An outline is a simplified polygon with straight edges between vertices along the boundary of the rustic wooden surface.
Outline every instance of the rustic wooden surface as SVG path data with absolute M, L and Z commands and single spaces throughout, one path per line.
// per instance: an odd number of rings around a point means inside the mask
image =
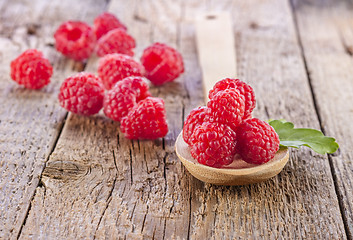
M 348 1 L 303 0 L 290 2 L 281 0 L 177 1 L 126 1 L 122 0 L 100 1 L 89 0 L 79 4 L 68 0 L 53 1 L 35 0 L 1 0 L 0 5 L 0 97 L 2 104 L 0 108 L 0 239 L 235 239 L 353 239 L 353 167 L 352 163 L 353 79 L 353 25 L 352 4 Z M 284 118 L 302 127 L 320 128 L 327 134 L 336 137 L 340 145 L 338 153 L 328 156 L 322 156 L 305 149 L 291 151 L 291 160 L 279 175 L 264 183 L 240 187 L 224 187 L 205 184 L 192 177 L 184 168 L 174 152 L 174 142 L 182 127 L 184 119 L 191 109 L 202 104 L 201 73 L 196 53 L 194 21 L 196 15 L 208 10 L 229 11 L 233 17 L 237 56 L 237 72 L 240 78 L 252 85 L 256 91 L 257 103 L 254 116 L 262 118 Z M 59 105 L 56 98 L 60 84 L 66 76 L 81 70 L 96 72 L 97 58 L 91 58 L 87 64 L 79 64 L 65 58 L 54 50 L 52 34 L 60 23 L 69 19 L 78 19 L 92 23 L 94 16 L 108 9 L 128 25 L 130 34 L 137 39 L 136 57 L 140 56 L 143 49 L 155 41 L 165 42 L 179 49 L 184 56 L 186 72 L 174 82 L 160 87 L 152 87 L 152 94 L 165 99 L 170 130 L 164 139 L 153 141 L 131 141 L 124 138 L 116 124 L 100 114 L 92 117 L 83 117 L 66 113 Z M 9 77 L 9 62 L 20 53 L 29 47 L 41 49 L 55 67 L 51 85 L 39 91 L 30 91 L 16 85 Z

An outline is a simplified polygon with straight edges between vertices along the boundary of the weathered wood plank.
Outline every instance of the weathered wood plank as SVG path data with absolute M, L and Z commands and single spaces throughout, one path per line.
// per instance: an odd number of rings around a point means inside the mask
M 88 15 L 95 11 L 99 11 L 101 5 L 92 1 L 88 2 L 83 6 L 72 6 L 71 1 L 50 1 L 1 1 L 0 42 L 0 54 L 1 60 L 0 71 L 1 75 L 0 96 L 1 105 L 0 112 L 0 239 L 14 239 L 19 234 L 26 217 L 32 199 L 39 182 L 46 161 L 55 143 L 67 112 L 58 106 L 57 95 L 62 79 L 68 74 L 73 73 L 73 62 L 67 60 L 54 50 L 52 33 L 61 22 L 74 16 L 78 18 L 92 20 Z M 54 67 L 54 73 L 51 84 L 39 91 L 27 90 L 10 80 L 9 71 L 10 61 L 27 48 L 36 48 L 44 52 Z
M 307 150 L 291 151 L 291 160 L 282 173 L 278 176 L 265 183 L 242 187 L 220 187 L 205 185 L 200 185 L 193 188 L 192 205 L 191 237 L 196 239 L 209 238 L 215 239 L 226 238 L 238 238 L 242 239 L 255 238 L 271 238 L 298 239 L 323 238 L 344 239 L 345 235 L 332 180 L 328 161 L 326 157 L 319 156 Z M 223 5 L 216 1 L 209 3 L 210 8 L 231 11 L 235 25 L 238 63 L 238 75 L 254 87 L 257 99 L 257 107 L 254 115 L 263 119 L 272 118 L 284 118 L 294 122 L 299 126 L 319 128 L 304 67 L 296 37 L 291 11 L 288 2 L 274 0 L 272 1 L 229 1 Z
M 175 235 L 186 239 L 188 233 L 183 230 L 188 228 L 189 212 L 188 204 L 190 196 L 188 177 L 178 161 L 174 152 L 174 141 L 182 126 L 183 95 L 183 77 L 177 81 L 161 88 L 151 87 L 152 95 L 163 97 L 166 103 L 170 131 L 165 139 L 153 141 L 130 141 L 124 138 L 118 129 L 118 124 L 109 121 L 101 115 L 89 118 L 80 117 L 70 114 L 56 147 L 48 162 L 42 178 L 43 186 L 38 188 L 25 226 L 21 237 L 25 239 L 30 236 L 56 238 L 109 238 L 113 236 L 117 238 L 140 238 L 173 239 Z M 142 50 L 154 41 L 164 41 L 178 48 L 178 31 L 179 27 L 176 23 L 180 16 L 180 3 L 174 1 L 167 4 L 162 1 L 155 2 L 147 1 L 112 1 L 108 10 L 114 13 L 126 23 L 130 32 L 137 40 L 137 56 L 141 55 Z M 86 68 L 90 71 L 96 71 L 96 61 L 92 60 Z M 85 227 L 78 229 L 77 220 Z M 163 21 L 162 25 L 158 16 L 163 16 Z M 162 15 L 158 15 L 163 12 L 169 13 Z
M 352 137 L 353 133 L 352 123 L 353 119 L 353 110 L 352 106 L 353 92 L 353 63 L 352 59 L 353 49 L 353 33 L 352 28 L 353 24 L 352 7 L 352 2 L 346 1 L 311 1 L 309 5 L 306 1 L 294 1 L 294 5 L 298 27 L 306 61 L 317 106 L 317 110 L 320 116 L 322 128 L 326 134 L 336 137 L 340 147 L 340 151 L 336 154 L 330 156 L 333 169 L 332 169 L 337 188 L 336 190 L 340 200 L 342 213 L 346 224 L 347 235 L 352 239 L 353 235 L 353 167 L 352 161 L 353 155 L 352 149 L 353 141 Z
M 276 118 L 284 117 L 300 126 L 320 128 L 315 111 L 302 57 L 296 36 L 289 3 L 281 0 L 252 1 L 127 1 L 117 0 L 110 3 L 109 9 L 127 23 L 130 32 L 137 40 L 137 57 L 152 41 L 163 41 L 177 47 L 183 54 L 186 65 L 186 73 L 175 82 L 158 88 L 152 87 L 152 95 L 163 97 L 166 103 L 170 131 L 164 140 L 148 141 L 130 141 L 124 138 L 118 129 L 118 124 L 111 122 L 101 115 L 85 118 L 70 114 L 61 136 L 43 174 L 42 181 L 43 185 L 38 187 L 21 237 L 25 239 L 31 236 L 37 238 L 78 238 L 177 239 L 290 238 L 321 238 L 344 239 L 345 234 L 327 158 L 315 154 L 307 150 L 293 151 L 291 160 L 280 175 L 265 183 L 241 187 L 223 187 L 204 184 L 187 173 L 174 153 L 174 142 L 181 129 L 183 120 L 190 110 L 203 102 L 201 75 L 197 60 L 194 33 L 194 18 L 200 11 L 214 9 L 230 11 L 233 16 L 237 40 L 238 74 L 253 86 L 257 94 L 258 104 L 255 115 L 264 119 L 270 116 Z M 94 72 L 96 63 L 92 61 L 86 69 Z

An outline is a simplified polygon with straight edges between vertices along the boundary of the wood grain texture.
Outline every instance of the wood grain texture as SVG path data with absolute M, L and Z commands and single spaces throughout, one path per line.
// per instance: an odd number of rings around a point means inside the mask
M 264 183 L 241 187 L 224 187 L 205 184 L 193 178 L 184 168 L 174 152 L 174 142 L 182 127 L 183 121 L 192 108 L 199 106 L 203 101 L 201 74 L 196 55 L 194 17 L 204 10 L 228 10 L 233 17 L 236 40 L 238 71 L 239 76 L 254 87 L 257 99 L 257 107 L 254 115 L 261 118 L 286 118 L 300 126 L 320 128 L 315 110 L 309 84 L 296 34 L 289 3 L 281 0 L 189 1 L 185 0 L 175 1 L 134 1 L 112 0 L 107 8 L 126 23 L 137 42 L 136 57 L 140 56 L 144 48 L 155 41 L 165 42 L 179 49 L 184 56 L 186 69 L 185 74 L 174 82 L 151 90 L 153 95 L 163 97 L 166 103 L 167 115 L 170 131 L 164 139 L 153 141 L 132 141 L 125 139 L 118 129 L 119 124 L 109 121 L 101 114 L 91 117 L 80 117 L 73 114 L 69 115 L 59 140 L 47 163 L 19 238 L 52 239 L 248 239 L 270 238 L 299 239 L 346 239 L 345 231 L 327 157 L 305 150 L 292 151 L 290 161 L 281 174 Z M 86 3 L 92 11 L 88 16 L 88 21 L 99 8 L 94 3 Z M 96 59 L 91 59 L 86 70 L 96 72 Z M 67 15 L 62 12 L 56 18 L 63 18 Z
M 337 189 L 336 190 L 340 200 L 343 217 L 346 223 L 346 230 L 349 237 L 353 240 L 353 165 L 352 163 L 353 153 L 352 149 L 353 141 L 352 137 L 353 133 L 352 123 L 353 119 L 353 108 L 351 102 L 353 98 L 353 63 L 352 59 L 353 49 L 353 27 L 352 3 L 348 1 L 311 1 L 311 5 L 304 1 L 294 1 L 294 5 L 300 37 L 302 43 L 304 55 L 307 63 L 307 69 L 310 76 L 313 92 L 314 93 L 318 112 L 321 120 L 321 127 L 326 134 L 335 137 L 340 145 L 338 153 L 330 156 L 333 173 Z
M 1 19 L 0 24 L 0 56 L 1 60 L 0 69 L 1 76 L 0 97 L 1 104 L 0 113 L 0 239 L 14 239 L 18 236 L 25 221 L 31 201 L 35 193 L 36 188 L 40 183 L 40 178 L 46 161 L 53 148 L 67 112 L 58 106 L 57 96 L 61 81 L 69 74 L 73 72 L 78 65 L 62 57 L 53 47 L 54 41 L 52 36 L 55 29 L 62 22 L 75 15 L 79 19 L 93 19 L 85 17 L 93 11 L 99 11 L 99 5 L 90 0 L 89 6 L 73 7 L 70 1 L 60 1 L 54 2 L 38 0 L 34 1 L 1 1 L 0 6 Z M 54 73 L 50 84 L 41 90 L 36 91 L 26 89 L 18 85 L 10 79 L 9 70 L 10 61 L 28 48 L 36 48 L 42 51 L 54 66 Z
M 323 239 L 345 239 L 345 233 L 332 180 L 328 159 L 305 149 L 298 151 L 292 151 L 290 162 L 278 176 L 265 183 L 242 187 L 220 187 L 201 185 L 193 187 L 192 206 L 191 237 L 197 239 L 211 238 L 216 239 L 249 238 L 282 239 L 310 239 L 314 238 Z M 225 1 L 221 3 L 216 1 L 208 3 L 211 9 L 229 9 L 232 13 L 236 36 L 238 68 L 238 76 L 253 86 L 257 99 L 257 106 L 254 115 L 263 119 L 274 118 L 284 118 L 293 122 L 298 126 L 319 128 L 318 120 L 315 111 L 299 46 L 297 40 L 289 3 L 284 1 Z
M 189 179 L 177 158 L 174 152 L 174 141 L 182 126 L 183 96 L 184 90 L 182 77 L 175 82 L 159 88 L 151 88 L 152 95 L 163 97 L 166 103 L 168 123 L 172 126 L 168 134 L 163 140 L 149 141 L 132 141 L 125 139 L 118 129 L 120 124 L 111 122 L 101 115 L 89 118 L 81 117 L 70 114 L 56 147 L 47 164 L 42 178 L 43 186 L 38 189 L 21 236 L 24 240 L 32 235 L 38 238 L 96 238 L 101 239 L 108 238 L 125 238 L 130 239 L 141 238 L 172 239 L 176 236 L 187 239 L 187 233 L 183 230 L 188 228 L 189 212 L 188 202 L 190 197 L 189 184 Z M 178 25 L 175 24 L 180 17 L 180 3 L 166 4 L 162 1 L 154 2 L 146 1 L 140 2 L 136 1 L 112 1 L 108 10 L 114 13 L 126 23 L 132 36 L 137 39 L 136 55 L 140 56 L 143 49 L 156 40 L 167 42 L 175 47 L 178 46 Z M 169 12 L 161 25 L 158 18 L 152 19 L 148 16 L 158 16 L 159 12 Z M 88 71 L 96 71 L 97 59 L 92 59 L 87 66 Z M 169 27 L 162 31 L 154 30 L 154 25 L 162 28 Z

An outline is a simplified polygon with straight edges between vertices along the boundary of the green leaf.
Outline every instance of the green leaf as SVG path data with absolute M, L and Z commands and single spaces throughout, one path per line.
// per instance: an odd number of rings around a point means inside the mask
M 312 149 L 316 152 L 322 154 L 328 153 L 332 153 L 336 152 L 339 146 L 335 139 L 331 137 L 326 137 L 321 131 L 313 129 L 305 128 L 294 128 L 294 124 L 290 122 L 286 122 L 286 121 L 282 119 L 280 120 L 270 120 L 269 123 L 275 130 L 279 136 L 281 146 L 298 148 L 302 146 L 308 147 Z

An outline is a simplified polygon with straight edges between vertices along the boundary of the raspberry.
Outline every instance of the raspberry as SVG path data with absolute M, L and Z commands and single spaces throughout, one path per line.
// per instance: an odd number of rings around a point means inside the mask
M 142 76 L 144 72 L 143 66 L 137 62 L 132 58 L 126 55 L 116 53 L 112 54 L 109 54 L 100 59 L 98 65 L 98 74 L 107 90 L 111 89 L 114 84 L 119 81 L 129 76 Z
M 136 92 L 133 90 L 125 86 L 116 86 L 110 90 L 105 94 L 103 103 L 104 111 L 105 115 L 115 121 L 120 121 L 122 117 L 125 117 L 132 108 L 137 104 L 136 101 Z
M 239 93 L 239 91 L 231 89 L 225 89 L 227 90 L 220 91 L 207 103 L 209 118 L 209 122 L 216 122 L 228 125 L 231 129 L 235 131 L 237 127 L 242 121 L 244 114 L 245 105 L 244 100 L 244 96 Z
M 103 105 L 104 91 L 104 87 L 97 77 L 94 74 L 82 72 L 65 79 L 61 86 L 58 98 L 61 106 L 67 110 L 74 113 L 82 115 L 92 115 L 99 112 Z
M 256 102 L 254 92 L 251 86 L 242 81 L 238 79 L 234 79 L 226 78 L 216 83 L 209 93 L 209 99 L 211 99 L 220 91 L 227 89 L 236 89 L 238 90 L 240 94 L 244 96 L 245 103 L 244 120 L 250 118 L 251 118 L 251 114 L 254 108 L 255 108 Z
M 149 90 L 149 87 L 143 77 L 133 76 L 131 77 L 127 77 L 116 83 L 114 87 L 115 88 L 127 87 L 128 88 L 135 91 L 136 101 L 138 102 L 152 95 L 150 94 Z
M 173 81 L 175 79 L 182 73 L 184 72 L 184 66 L 182 57 L 180 53 L 175 49 L 171 47 L 161 43 L 154 43 L 149 47 L 145 49 L 141 58 L 141 64 L 145 67 L 146 71 L 146 77 L 155 85 L 161 85 L 167 82 Z
M 122 28 L 120 29 L 126 30 L 127 29 L 125 25 L 120 22 L 113 14 L 106 12 L 104 12 L 94 19 L 94 25 L 93 27 L 95 35 L 96 35 L 97 39 L 99 39 L 104 35 L 110 31 L 117 28 Z
M 231 163 L 236 152 L 236 135 L 234 131 L 227 126 L 222 124 L 216 123 L 205 122 L 200 125 L 196 127 L 194 132 L 191 136 L 191 142 L 190 146 L 191 150 L 191 155 L 200 163 L 209 166 L 218 168 Z
M 119 28 L 110 31 L 99 39 L 97 43 L 96 50 L 97 55 L 101 57 L 107 54 L 114 53 L 118 53 L 125 54 L 131 56 L 135 55 L 134 54 L 133 49 L 136 46 L 134 38 L 127 33 L 124 29 Z
M 163 137 L 167 134 L 168 130 L 168 126 L 166 122 L 166 114 L 163 100 L 159 98 L 148 97 L 140 102 L 130 111 L 126 117 L 122 118 L 121 123 L 121 130 L 127 138 L 132 139 L 155 139 Z
M 202 106 L 192 110 L 189 114 L 184 124 L 183 131 L 183 138 L 186 143 L 189 144 L 191 143 L 190 138 L 191 140 L 191 136 L 197 126 L 208 120 L 207 109 L 205 106 Z
M 61 24 L 55 33 L 54 36 L 56 43 L 56 49 L 64 55 L 75 60 L 80 61 L 84 60 L 90 57 L 93 51 L 95 46 L 96 40 L 95 34 L 90 26 L 83 22 L 77 21 L 68 21 Z
M 11 78 L 16 82 L 21 85 L 23 85 L 27 88 L 34 89 L 39 89 L 43 87 L 49 83 L 53 72 L 53 69 L 49 61 L 45 58 L 41 52 L 35 49 L 29 49 L 24 52 L 14 60 L 10 63 L 11 71 Z
M 258 164 L 265 163 L 272 159 L 279 148 L 279 138 L 272 126 L 267 123 L 256 118 L 245 120 L 240 126 L 239 126 L 236 133 L 237 135 L 237 152 L 239 153 L 243 160 L 249 163 Z

